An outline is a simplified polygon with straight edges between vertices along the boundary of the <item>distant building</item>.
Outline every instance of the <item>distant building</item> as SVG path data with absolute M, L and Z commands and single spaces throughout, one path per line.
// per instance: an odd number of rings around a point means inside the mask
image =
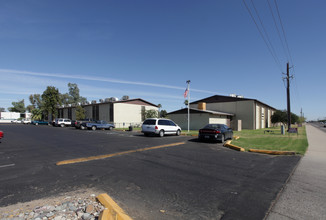
M 131 125 L 139 125 L 143 122 L 144 118 L 143 112 L 147 110 L 158 110 L 158 106 L 149 102 L 139 98 L 135 99 L 123 100 L 120 101 L 116 98 L 112 98 L 108 99 L 102 100 L 98 103 L 94 101 L 81 104 L 85 111 L 85 118 L 90 118 L 96 120 L 104 120 L 111 123 L 114 123 L 116 127 L 125 127 Z M 58 118 L 68 118 L 76 121 L 76 106 L 70 105 L 68 106 L 62 106 L 58 108 Z
M 227 96 L 214 95 L 210 97 L 190 103 L 190 129 L 197 130 L 201 128 L 206 124 L 211 123 L 221 123 L 226 124 L 236 130 L 247 129 L 258 129 L 272 127 L 271 118 L 276 109 L 255 99 L 250 99 L 235 95 Z M 187 109 L 182 109 L 180 110 L 168 113 L 168 117 L 176 122 L 183 129 L 187 129 Z
M 22 119 L 31 119 L 31 113 L 25 112 L 27 113 L 11 112 L 0 112 L 0 122 L 5 123 L 13 121 L 11 120 L 16 120 L 21 118 Z

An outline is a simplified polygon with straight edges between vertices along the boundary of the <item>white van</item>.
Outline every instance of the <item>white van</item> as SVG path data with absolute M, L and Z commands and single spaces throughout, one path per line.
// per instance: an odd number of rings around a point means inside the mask
M 166 134 L 174 134 L 178 136 L 181 134 L 181 128 L 171 120 L 167 119 L 151 118 L 149 118 L 144 121 L 142 125 L 142 134 L 143 132 L 145 136 L 147 136 L 151 134 L 158 135 L 161 137 L 162 137 Z

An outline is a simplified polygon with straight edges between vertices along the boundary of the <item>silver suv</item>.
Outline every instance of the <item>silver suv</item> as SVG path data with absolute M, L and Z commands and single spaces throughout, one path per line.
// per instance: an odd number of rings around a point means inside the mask
M 62 118 L 57 118 L 59 119 L 55 119 L 54 124 L 54 126 L 61 126 L 59 127 L 71 126 L 71 121 L 70 119 Z
M 162 137 L 166 134 L 174 134 L 178 136 L 181 134 L 181 128 L 171 120 L 167 119 L 151 118 L 149 118 L 144 121 L 142 125 L 142 134 L 143 132 L 145 136 L 147 136 L 151 134 L 158 135 L 161 137 Z

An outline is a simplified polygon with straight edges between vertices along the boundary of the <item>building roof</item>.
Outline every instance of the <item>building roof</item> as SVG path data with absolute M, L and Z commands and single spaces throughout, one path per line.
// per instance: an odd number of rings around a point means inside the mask
M 208 110 L 203 110 L 192 108 L 190 108 L 190 114 L 195 114 L 206 113 L 210 114 L 219 115 L 234 116 L 235 115 L 231 113 L 221 112 L 214 111 Z M 168 115 L 171 114 L 186 114 L 188 113 L 188 109 L 186 108 L 184 108 L 182 109 L 168 113 Z
M 130 104 L 143 105 L 144 103 L 151 106 L 158 107 L 158 105 L 156 105 L 140 98 L 135 98 L 137 99 L 131 99 L 125 100 L 115 101 L 112 103 L 125 103 Z
M 189 103 L 192 104 L 197 104 L 201 102 L 210 103 L 217 103 L 230 102 L 247 101 L 254 101 L 264 105 L 274 110 L 276 110 L 275 108 L 260 101 L 255 99 L 246 98 L 236 97 L 229 96 L 213 95 L 213 96 L 206 98 L 193 102 Z

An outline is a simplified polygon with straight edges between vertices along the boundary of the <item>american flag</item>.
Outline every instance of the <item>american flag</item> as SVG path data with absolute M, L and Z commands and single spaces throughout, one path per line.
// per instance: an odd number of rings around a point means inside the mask
M 187 87 L 184 93 L 184 97 L 185 99 L 188 95 L 188 89 Z

